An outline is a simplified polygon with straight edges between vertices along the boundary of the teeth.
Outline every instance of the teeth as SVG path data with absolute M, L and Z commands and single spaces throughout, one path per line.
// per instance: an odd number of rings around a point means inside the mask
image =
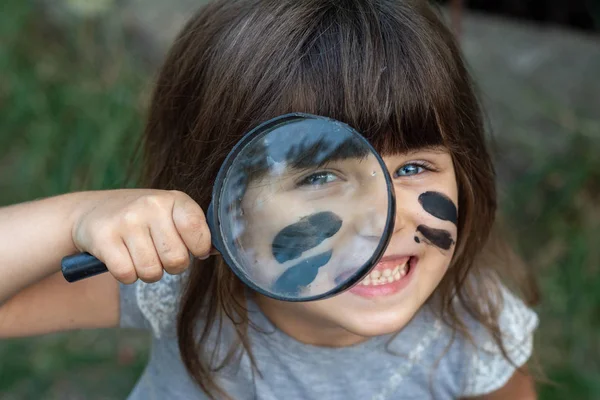
M 408 265 L 406 262 L 405 264 L 399 265 L 392 269 L 386 269 L 382 272 L 378 270 L 372 271 L 368 276 L 364 278 L 361 284 L 365 286 L 376 285 L 374 286 L 385 284 L 392 283 L 399 280 L 407 274 L 408 270 Z

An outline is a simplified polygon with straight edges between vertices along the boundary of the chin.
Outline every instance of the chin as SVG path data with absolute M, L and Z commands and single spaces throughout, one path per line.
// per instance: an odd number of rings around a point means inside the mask
M 403 329 L 413 318 L 425 302 L 427 298 L 426 293 L 430 293 L 435 287 L 434 282 L 426 282 L 425 287 L 418 285 L 419 281 L 414 276 L 411 283 L 394 294 L 376 296 L 366 296 L 361 292 L 355 293 L 351 290 L 332 299 L 326 301 L 328 306 L 322 310 L 326 310 L 329 320 L 351 333 L 364 337 L 372 337 L 395 333 Z
M 372 337 L 395 333 L 403 329 L 410 321 L 416 313 L 417 309 L 396 308 L 394 309 L 379 311 L 370 311 L 363 313 L 354 312 L 350 311 L 343 314 L 344 320 L 342 321 L 338 320 L 339 325 L 343 327 L 348 331 L 354 334 L 365 337 Z

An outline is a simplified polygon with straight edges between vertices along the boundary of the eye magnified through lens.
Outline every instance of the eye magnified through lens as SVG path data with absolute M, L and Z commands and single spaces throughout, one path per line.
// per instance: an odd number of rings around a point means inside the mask
M 232 152 L 222 167 L 213 194 L 213 202 L 209 215 L 216 240 L 215 244 L 239 277 L 248 285 L 266 295 L 288 301 L 306 301 L 332 296 L 352 286 L 376 263 L 386 247 L 395 209 L 391 181 L 381 158 L 359 133 L 339 121 L 305 114 L 289 114 L 264 123 L 246 136 Z

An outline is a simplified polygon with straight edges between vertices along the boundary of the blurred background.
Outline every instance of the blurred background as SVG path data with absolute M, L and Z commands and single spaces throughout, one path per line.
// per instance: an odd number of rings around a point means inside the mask
M 495 144 L 502 210 L 513 235 L 511 240 L 539 279 L 542 301 L 537 309 L 542 320 L 537 336 L 537 355 L 551 384 L 539 384 L 541 399 L 600 399 L 600 0 L 453 0 L 442 3 L 442 10 L 458 36 L 466 58 L 478 84 Z M 0 14 L 0 206 L 75 190 L 113 188 L 133 185 L 125 178 L 141 128 L 156 69 L 174 35 L 202 0 L 30 0 L 4 0 Z M 54 335 L 38 338 L 0 341 L 0 399 L 125 399 L 144 367 L 147 356 L 148 336 L 135 332 L 105 330 Z

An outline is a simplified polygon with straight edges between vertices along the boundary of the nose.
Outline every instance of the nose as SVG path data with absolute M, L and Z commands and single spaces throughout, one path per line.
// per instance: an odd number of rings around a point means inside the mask
M 359 219 L 357 222 L 357 231 L 360 236 L 375 240 L 378 240 L 382 237 L 387 219 L 387 210 L 376 209 L 370 206 Z
M 363 198 L 364 203 L 360 210 L 355 211 L 358 215 L 356 222 L 356 230 L 359 236 L 375 240 L 380 240 L 384 233 L 385 226 L 388 219 L 388 215 L 391 211 L 387 190 L 375 190 Z
M 360 218 L 358 218 L 356 225 L 358 234 L 363 237 L 375 240 L 380 240 L 383 235 L 388 216 L 392 209 L 388 199 L 387 191 L 376 196 L 369 196 L 366 201 L 367 205 L 360 212 Z M 395 203 L 393 207 L 395 213 L 390 230 L 391 234 L 394 234 L 405 228 L 408 217 L 408 211 L 406 207 L 403 207 L 402 202 L 399 198 L 399 195 L 396 190 Z

